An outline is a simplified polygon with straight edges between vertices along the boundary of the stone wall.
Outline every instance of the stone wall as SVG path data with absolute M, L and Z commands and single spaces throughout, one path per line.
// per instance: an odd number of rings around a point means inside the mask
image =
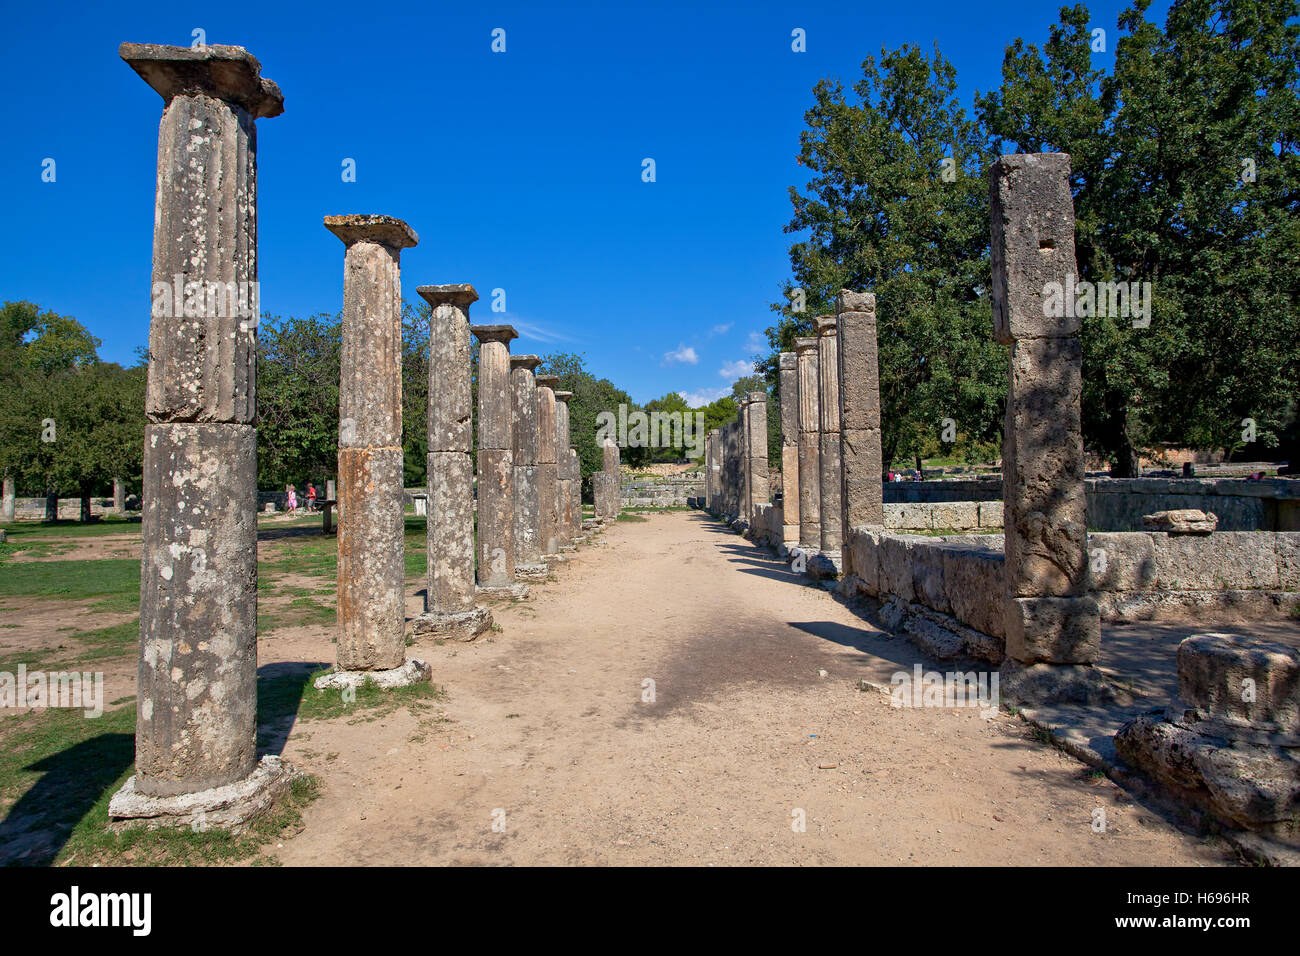
M 1207 535 L 1172 535 L 1161 532 L 1094 532 L 1088 536 L 1091 594 L 1099 603 L 1103 621 L 1124 621 L 1195 618 L 1199 623 L 1291 615 L 1300 611 L 1300 532 L 1218 532 Z M 971 655 L 999 662 L 1005 637 L 1003 610 L 1003 537 L 997 534 L 932 536 L 879 533 L 855 527 L 847 544 L 855 573 L 845 587 L 851 592 L 869 594 L 885 603 L 887 621 L 909 633 L 930 651 L 944 656 Z
M 15 497 L 15 521 L 44 521 L 46 500 L 44 497 Z M 74 520 L 80 517 L 81 498 L 63 498 L 58 500 L 58 515 L 61 520 Z M 91 516 L 100 516 L 116 514 L 112 497 L 91 497 Z M 138 496 L 130 495 L 127 500 L 138 508 Z
M 1088 526 L 1101 531 L 1142 531 L 1142 515 L 1165 510 L 1192 509 L 1214 512 L 1219 519 L 1219 531 L 1300 531 L 1300 481 L 1292 479 L 1268 479 L 1260 481 L 1205 478 L 1175 479 L 1153 478 L 1129 479 L 1094 478 L 1086 480 Z M 997 514 L 997 524 L 984 523 L 984 517 L 968 508 L 927 516 L 925 507 L 903 508 L 907 505 L 921 506 L 999 502 L 1003 493 L 1000 477 L 918 482 L 887 482 L 883 484 L 887 528 L 961 530 L 972 528 L 1001 526 L 1000 510 L 989 509 L 987 515 Z
M 686 507 L 688 497 L 704 496 L 704 475 L 702 471 L 659 478 L 641 478 L 626 480 L 621 484 L 622 507 Z

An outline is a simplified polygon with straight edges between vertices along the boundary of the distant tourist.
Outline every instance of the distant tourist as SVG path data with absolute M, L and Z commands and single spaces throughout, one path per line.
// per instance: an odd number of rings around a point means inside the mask
M 316 502 L 318 495 L 313 483 L 309 482 L 307 486 L 307 511 L 316 511 Z
M 297 506 L 296 490 L 294 485 L 290 484 L 287 491 L 287 510 L 290 515 L 296 514 Z

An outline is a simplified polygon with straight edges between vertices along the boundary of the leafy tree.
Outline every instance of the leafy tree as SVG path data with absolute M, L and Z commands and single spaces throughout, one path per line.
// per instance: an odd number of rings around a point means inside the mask
M 1089 281 L 1151 282 L 1153 296 L 1149 327 L 1135 327 L 1129 318 L 1089 317 L 1083 323 L 1085 440 L 1111 458 L 1117 476 L 1136 473 L 1138 447 L 1157 442 L 1231 449 L 1240 444 L 1244 418 L 1255 421 L 1260 445 L 1272 446 L 1294 408 L 1291 400 L 1300 384 L 1300 217 L 1300 31 L 1295 0 L 1179 0 L 1170 7 L 1163 29 L 1143 18 L 1150 0 L 1138 0 L 1119 16 L 1112 74 L 1092 69 L 1088 11 L 1082 4 L 1062 9 L 1042 52 L 1018 39 L 1005 53 L 1002 88 L 976 100 L 992 134 L 1021 152 L 1059 150 L 1072 154 L 1079 277 Z
M 799 159 L 812 176 L 804 191 L 789 190 L 794 212 L 786 233 L 807 233 L 789 249 L 794 280 L 785 284 L 785 301 L 771 306 L 782 318 L 766 332 L 773 351 L 759 366 L 770 383 L 777 379 L 777 351 L 792 350 L 795 337 L 813 334 L 813 316 L 831 313 L 840 288 L 874 292 L 877 296 L 883 453 L 885 463 L 902 454 L 918 454 L 951 417 L 963 432 L 977 440 L 999 435 L 1005 383 L 1005 356 L 993 342 L 987 289 L 990 282 L 988 193 L 984 172 L 991 158 L 981 128 L 957 103 L 955 70 L 936 48 L 931 58 L 912 45 L 863 61 L 862 75 L 849 96 L 838 81 L 823 80 L 814 87 L 815 104 L 806 112 Z
M 265 315 L 258 327 L 258 480 L 261 487 L 277 488 L 291 482 L 299 485 L 336 475 L 338 450 L 341 317 L 319 314 L 300 319 Z

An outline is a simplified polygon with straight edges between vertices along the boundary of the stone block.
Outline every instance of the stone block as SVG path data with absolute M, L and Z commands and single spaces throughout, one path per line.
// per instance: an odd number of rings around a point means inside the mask
M 905 602 L 913 602 L 916 598 L 913 574 L 911 565 L 913 548 L 918 538 L 887 534 L 880 537 L 879 544 L 880 583 L 882 592 L 895 596 Z
M 1000 501 L 978 502 L 978 527 L 983 528 L 1003 528 L 1003 503 Z
M 864 526 L 884 527 L 884 516 L 881 453 L 881 438 L 879 429 L 867 429 L 845 428 L 841 433 L 842 503 L 845 528 Z
M 1006 637 L 1005 606 L 1007 599 L 1003 556 L 999 550 L 970 546 L 945 548 L 943 552 L 944 578 L 953 616 L 975 630 L 999 638 Z
M 1215 514 L 1196 509 L 1177 509 L 1161 511 L 1144 515 L 1142 521 L 1144 530 L 1177 534 L 1208 534 L 1216 530 L 1218 519 Z
M 1256 588 L 1267 590 L 1279 590 L 1280 580 L 1277 556 L 1271 536 L 1252 532 L 1217 532 L 1210 535 L 1154 535 L 1156 587 L 1168 590 L 1227 590 Z
M 1233 634 L 1209 633 L 1191 636 L 1180 643 L 1178 650 L 1179 698 L 1176 706 L 1194 708 L 1204 717 L 1292 735 L 1300 734 L 1300 651 L 1287 645 L 1254 640 Z
M 911 560 L 915 601 L 943 614 L 948 614 L 952 609 L 945 586 L 944 565 L 944 548 L 937 544 L 917 542 L 911 547 Z
M 1100 610 L 1096 601 L 1089 597 L 1050 597 L 1030 598 L 1018 597 L 1005 602 L 1007 656 L 1022 663 L 1090 664 L 1096 661 L 1100 647 Z
M 1100 532 L 1089 535 L 1088 544 L 1091 586 L 1094 591 L 1118 592 L 1150 590 L 1156 586 L 1155 542 L 1153 535 L 1143 532 Z

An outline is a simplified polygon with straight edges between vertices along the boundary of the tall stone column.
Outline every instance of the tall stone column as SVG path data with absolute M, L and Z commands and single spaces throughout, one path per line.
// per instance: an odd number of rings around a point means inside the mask
M 489 609 L 476 605 L 474 538 L 472 439 L 472 373 L 469 308 L 478 297 L 473 285 L 466 284 L 420 286 L 416 292 L 432 306 L 428 374 L 426 555 L 427 559 L 425 612 L 414 620 L 413 633 L 447 635 L 459 640 L 472 640 L 490 627 L 493 619 Z
M 527 580 L 544 580 L 549 568 L 543 561 L 538 473 L 539 451 L 538 392 L 536 385 L 535 370 L 542 360 L 536 355 L 510 356 L 512 424 L 513 490 L 513 527 L 516 578 Z
M 750 434 L 749 419 L 750 393 L 740 398 L 737 419 L 738 424 L 737 473 L 739 505 L 738 512 L 741 521 L 748 525 L 752 523 L 752 507 L 750 475 L 750 451 L 749 444 Z
M 325 216 L 324 226 L 345 244 L 342 324 L 338 468 L 341 511 L 338 533 L 337 588 L 337 663 L 335 671 L 317 680 L 317 687 L 357 686 L 369 677 L 384 686 L 397 686 L 430 679 L 428 664 L 405 658 L 405 557 L 402 425 L 402 356 L 400 250 L 415 246 L 419 238 L 404 221 L 384 215 Z
M 527 587 L 515 581 L 514 505 L 511 396 L 509 342 L 517 337 L 516 329 L 508 325 L 471 326 L 471 331 L 480 341 L 478 379 L 478 439 L 477 484 L 478 498 L 477 577 L 480 591 L 504 592 L 517 597 L 527 595 Z
M 799 428 L 799 480 L 800 548 L 807 553 L 821 548 L 820 415 L 819 350 L 817 337 L 805 337 L 794 340 L 798 362 Z
M 125 511 L 125 485 L 121 478 L 113 478 L 113 508 L 115 513 L 121 516 Z
M 557 535 L 561 552 L 574 550 L 574 540 L 578 537 L 580 524 L 580 508 L 575 512 L 573 491 L 574 481 L 580 481 L 580 474 L 576 469 L 577 459 L 571 444 L 569 402 L 573 395 L 572 391 L 556 390 L 554 394 L 556 402 L 557 498 Z
M 618 446 L 611 439 L 606 438 L 602 447 L 602 471 L 593 475 L 593 491 L 595 502 L 595 516 L 598 520 L 607 521 L 616 519 L 621 509 L 619 473 L 620 454 Z
M 819 355 L 820 475 L 821 500 L 820 505 L 821 553 L 833 564 L 837 564 L 842 544 L 842 516 L 839 401 L 839 375 L 837 321 L 835 316 L 821 316 L 816 319 Z
M 880 408 L 875 294 L 842 290 L 837 301 L 841 456 L 842 476 L 842 541 L 849 541 L 849 529 L 860 526 L 883 531 L 884 524 Z
M 1007 660 L 1003 668 L 1003 690 L 1014 698 L 1036 702 L 1091 699 L 1108 696 L 1109 689 L 1093 666 L 1100 649 L 1099 607 L 1089 593 L 1084 459 L 1081 432 L 1081 355 L 1078 320 L 1068 309 L 1052 309 L 1051 288 L 1068 289 L 1077 273 L 1069 156 L 1064 153 L 1004 155 L 990 169 L 992 289 L 995 340 L 1010 347 L 1003 452 Z
M 797 357 L 794 352 L 780 352 L 779 357 L 779 388 L 782 462 L 783 542 L 787 548 L 797 545 L 800 535 L 798 392 L 798 372 Z
M 198 820 L 239 829 L 270 804 L 293 773 L 276 758 L 257 759 L 257 595 L 256 378 L 257 258 L 256 119 L 281 114 L 284 100 L 276 84 L 261 77 L 259 62 L 240 47 L 210 46 L 201 49 L 125 43 L 118 53 L 165 101 L 159 135 L 144 460 L 136 773 L 110 801 L 109 816 L 119 821 L 148 818 L 157 823 L 188 825 Z
M 748 394 L 746 421 L 747 427 L 745 446 L 747 459 L 746 468 L 747 490 L 750 510 L 748 520 L 753 526 L 759 505 L 767 504 L 770 500 L 768 457 L 768 439 L 767 396 L 765 392 L 755 391 Z
M 558 377 L 552 375 L 536 376 L 537 394 L 538 477 L 539 520 L 539 535 L 544 558 L 550 560 L 559 554 L 558 521 L 558 471 L 556 433 L 556 400 L 554 390 L 559 382 Z
M 16 508 L 15 482 L 13 476 L 5 476 L 3 480 L 3 492 L 0 498 L 0 520 L 10 524 L 15 520 Z

